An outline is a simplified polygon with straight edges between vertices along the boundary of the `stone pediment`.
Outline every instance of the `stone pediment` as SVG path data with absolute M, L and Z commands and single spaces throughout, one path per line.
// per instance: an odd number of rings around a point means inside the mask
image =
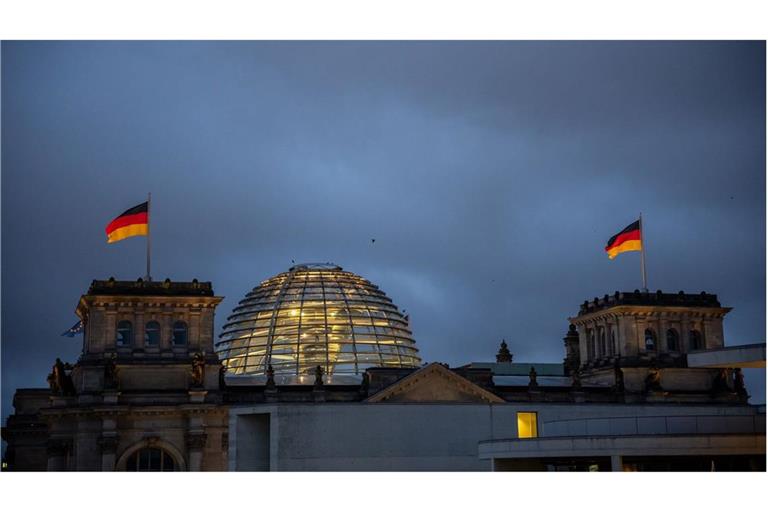
M 503 399 L 482 388 L 438 363 L 431 363 L 368 398 L 366 401 L 370 403 L 433 403 L 437 402 L 448 403 L 476 403 L 480 404 L 497 403 L 504 403 Z

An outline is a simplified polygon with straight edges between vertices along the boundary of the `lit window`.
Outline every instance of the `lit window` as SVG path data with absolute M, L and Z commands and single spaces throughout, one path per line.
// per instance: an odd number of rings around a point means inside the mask
M 116 338 L 116 342 L 117 346 L 130 346 L 132 339 L 132 325 L 130 321 L 123 320 L 118 323 L 117 327 Z
M 187 344 L 187 323 L 180 321 L 174 322 L 173 331 L 173 346 L 183 346 Z
M 537 412 L 517 412 L 518 436 L 520 438 L 534 438 L 538 437 L 537 420 Z
M 155 321 L 151 321 L 146 324 L 145 333 L 145 345 L 150 346 L 155 346 L 159 345 L 160 337 L 160 324 Z

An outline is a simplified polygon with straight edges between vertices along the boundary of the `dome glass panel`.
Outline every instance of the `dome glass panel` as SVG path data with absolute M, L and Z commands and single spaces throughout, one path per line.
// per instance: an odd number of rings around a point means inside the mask
M 216 347 L 219 357 L 229 373 L 236 375 L 266 375 L 268 366 L 272 365 L 275 376 L 311 376 L 320 365 L 326 375 L 360 375 L 368 367 L 394 367 L 411 368 L 420 366 L 421 362 L 407 319 L 379 288 L 364 278 L 331 264 L 302 264 L 266 280 L 246 295 L 228 318 Z

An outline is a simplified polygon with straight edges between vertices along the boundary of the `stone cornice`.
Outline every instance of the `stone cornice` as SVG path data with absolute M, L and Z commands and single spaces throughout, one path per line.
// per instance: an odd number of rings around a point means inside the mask
M 127 405 L 122 404 L 111 406 L 100 404 L 89 407 L 42 409 L 40 413 L 41 417 L 60 419 L 66 417 L 76 418 L 87 417 L 101 417 L 136 415 L 136 416 L 189 415 L 201 414 L 210 415 L 227 415 L 229 407 L 219 404 L 182 404 L 145 406 Z
M 599 310 L 575 317 L 569 318 L 570 323 L 578 326 L 583 325 L 597 321 L 608 320 L 615 320 L 622 317 L 658 317 L 658 318 L 688 316 L 694 318 L 722 318 L 733 308 L 725 307 L 697 307 L 659 306 L 644 306 L 623 305 Z
M 91 308 L 98 307 L 142 307 L 146 308 L 157 307 L 183 307 L 185 308 L 196 307 L 203 309 L 208 308 L 214 308 L 225 298 L 222 296 L 216 296 L 204 297 L 194 296 L 190 297 L 178 296 L 151 296 L 107 295 L 103 296 L 83 295 L 80 299 L 78 307 L 78 311 L 82 310 L 86 311 Z

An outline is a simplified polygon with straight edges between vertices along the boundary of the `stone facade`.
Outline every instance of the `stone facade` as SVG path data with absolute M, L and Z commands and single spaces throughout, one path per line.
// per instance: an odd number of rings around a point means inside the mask
M 648 350 L 644 330 L 700 330 L 704 347 L 722 347 L 722 318 L 727 312 L 713 295 L 621 293 L 583 305 L 564 338 L 566 356 L 563 364 L 512 363 L 512 355 L 502 350 L 495 363 L 474 363 L 454 369 L 437 362 L 418 368 L 368 368 L 358 380 L 335 381 L 320 368 L 307 382 L 276 381 L 270 367 L 262 380 L 225 376 L 213 348 L 213 317 L 221 298 L 214 295 L 210 283 L 95 281 L 76 309 L 85 326 L 81 358 L 72 366 L 57 360 L 49 379 L 50 389 L 19 389 L 14 398 L 15 411 L 2 432 L 7 444 L 6 461 L 10 470 L 125 470 L 150 469 L 192 471 L 251 470 L 450 470 L 537 469 L 564 466 L 622 468 L 622 456 L 635 457 L 628 468 L 658 463 L 636 458 L 659 443 L 671 446 L 657 455 L 679 462 L 680 452 L 667 439 L 676 436 L 693 457 L 718 457 L 717 463 L 732 468 L 760 469 L 760 455 L 765 453 L 765 410 L 747 404 L 747 393 L 737 385 L 733 368 L 691 368 L 686 363 L 690 340 L 681 335 L 679 350 L 673 350 L 657 335 L 655 350 Z M 520 413 L 535 418 L 535 440 L 520 439 Z M 600 331 L 613 342 L 611 352 L 597 336 Z
M 665 366 L 683 366 L 685 354 L 693 351 L 718 348 L 724 345 L 722 321 L 731 308 L 721 307 L 716 295 L 702 293 L 697 295 L 680 292 L 675 294 L 636 292 L 620 292 L 582 303 L 578 316 L 569 319 L 578 332 L 579 344 L 578 356 L 582 369 L 610 365 L 617 358 L 636 364 L 646 363 Z
M 566 368 L 577 369 L 582 384 L 606 386 L 617 385 L 617 367 L 624 375 L 623 385 L 628 393 L 645 393 L 648 389 L 648 381 L 653 380 L 655 391 L 675 391 L 675 399 L 687 400 L 687 394 L 711 391 L 721 372 L 710 368 L 687 368 L 687 355 L 693 352 L 723 348 L 723 318 L 731 309 L 720 305 L 715 294 L 662 293 L 619 292 L 583 303 L 577 316 L 569 319 L 573 325 L 566 338 Z M 732 372 L 727 372 L 725 379 L 729 390 L 734 388 Z M 574 330 L 579 338 L 577 346 Z
M 220 365 L 213 349 L 213 314 L 222 297 L 215 297 L 210 283 L 190 282 L 95 281 L 81 298 L 76 312 L 85 324 L 82 354 L 75 365 L 61 365 L 73 390 L 54 385 L 51 390 L 18 390 L 16 397 L 16 414 L 9 419 L 4 435 L 9 443 L 8 463 L 16 470 L 80 470 L 101 471 L 124 470 L 130 457 L 144 449 L 157 449 L 171 457 L 175 470 L 222 470 L 226 468 L 226 453 L 220 449 L 227 432 L 227 408 L 222 405 L 219 384 Z M 192 372 L 197 363 L 197 375 Z

